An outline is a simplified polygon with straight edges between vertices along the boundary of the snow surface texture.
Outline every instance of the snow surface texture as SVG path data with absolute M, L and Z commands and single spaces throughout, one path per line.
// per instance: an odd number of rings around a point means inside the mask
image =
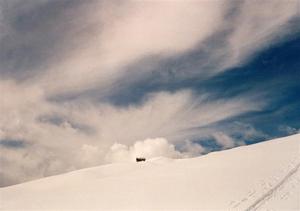
M 300 134 L 291 136 L 249 146 L 240 147 L 225 151 L 212 153 L 201 157 L 175 160 L 166 158 L 156 158 L 140 163 L 118 163 L 92 168 L 76 171 L 61 175 L 46 178 L 0 189 L 1 203 L 0 210 L 123 210 L 206 210 L 210 209 L 231 210 L 300 210 Z

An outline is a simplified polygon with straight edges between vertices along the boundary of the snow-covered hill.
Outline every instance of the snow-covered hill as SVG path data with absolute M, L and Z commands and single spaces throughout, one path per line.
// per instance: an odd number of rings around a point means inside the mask
M 123 163 L 113 164 L 76 171 L 61 175 L 46 178 L 0 189 L 1 205 L 1 210 L 9 210 L 13 209 L 26 210 L 34 209 L 39 210 L 114 210 L 184 210 L 192 209 L 197 210 L 215 209 L 230 210 L 274 210 L 300 209 L 300 134 L 249 146 L 245 146 L 225 151 L 212 153 L 197 158 L 173 160 L 165 158 L 158 158 L 149 160 L 143 163 Z

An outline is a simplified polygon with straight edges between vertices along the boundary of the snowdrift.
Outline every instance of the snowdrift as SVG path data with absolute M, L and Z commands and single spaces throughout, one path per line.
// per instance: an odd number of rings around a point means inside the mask
M 0 188 L 0 210 L 126 210 L 205 210 L 209 209 L 234 210 L 300 210 L 300 134 L 291 136 L 257 144 L 209 154 L 201 157 L 186 159 L 175 160 L 164 158 L 158 158 L 139 163 L 119 163 L 81 170 L 8 187 Z

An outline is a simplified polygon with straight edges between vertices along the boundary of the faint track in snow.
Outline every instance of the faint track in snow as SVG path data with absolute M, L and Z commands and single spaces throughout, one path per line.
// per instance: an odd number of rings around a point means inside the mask
M 249 211 L 256 210 L 265 202 L 282 186 L 295 174 L 296 174 L 300 167 L 300 163 L 298 163 L 283 179 L 267 192 L 263 195 L 260 197 L 253 203 L 247 208 L 244 210 Z

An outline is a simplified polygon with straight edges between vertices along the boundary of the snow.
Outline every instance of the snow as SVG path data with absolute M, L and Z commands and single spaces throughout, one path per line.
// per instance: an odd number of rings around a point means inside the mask
M 248 146 L 244 146 L 224 151 L 211 153 L 207 155 L 195 158 L 183 159 L 154 158 L 141 163 L 116 163 L 72 172 L 29 182 L 0 189 L 0 210 L 128 210 L 206 210 L 210 209 L 233 210 L 300 210 L 300 133 L 292 136 L 286 137 Z

